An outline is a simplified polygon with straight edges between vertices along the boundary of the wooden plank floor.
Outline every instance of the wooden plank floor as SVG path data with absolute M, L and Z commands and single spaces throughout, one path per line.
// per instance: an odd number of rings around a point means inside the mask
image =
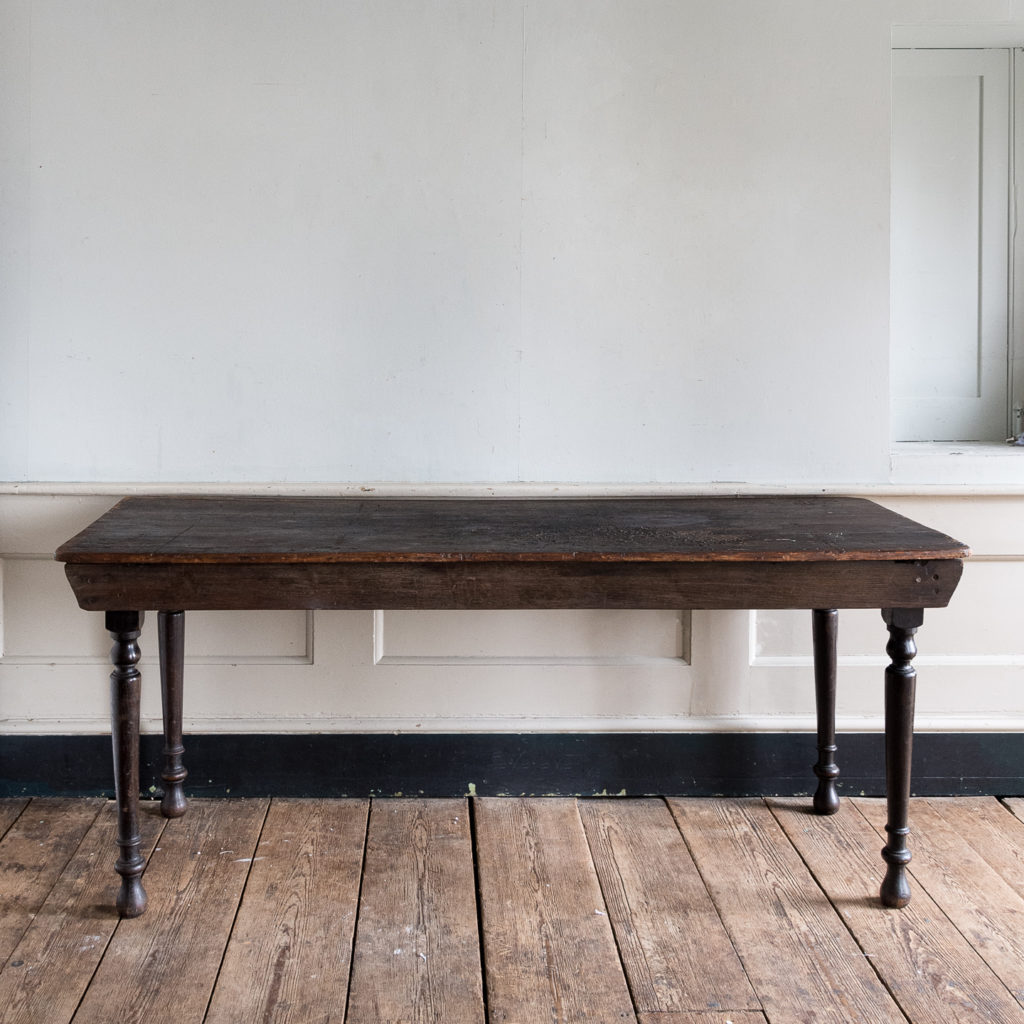
M 884 803 L 848 798 L 837 817 L 817 818 L 796 800 L 474 799 L 446 800 L 196 800 L 184 818 L 165 823 L 154 804 L 144 806 L 143 830 L 149 910 L 141 919 L 119 922 L 113 912 L 113 807 L 103 800 L 0 800 L 0 1023 L 293 1024 L 549 1024 L 789 1024 L 793 1022 L 1024 1023 L 1024 800 L 985 798 L 913 801 L 913 901 L 903 912 L 883 909 L 877 899 Z

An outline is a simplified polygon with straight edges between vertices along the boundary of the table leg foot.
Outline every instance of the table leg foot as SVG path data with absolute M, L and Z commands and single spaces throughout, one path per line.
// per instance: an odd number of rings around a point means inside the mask
M 119 859 L 115 868 L 122 876 L 122 881 L 116 900 L 116 909 L 121 918 L 132 918 L 140 916 L 144 913 L 147 903 L 147 896 L 140 879 L 141 874 L 145 866 L 140 854 L 136 860 Z
M 161 684 L 164 738 L 162 779 L 165 785 L 160 809 L 165 817 L 174 818 L 184 815 L 187 806 L 183 785 L 188 773 L 183 764 L 183 686 L 184 664 L 184 611 L 166 611 L 158 613 Z
M 106 612 L 106 627 L 114 641 L 111 651 L 111 728 L 118 821 L 117 844 L 121 853 L 114 867 L 122 879 L 116 904 L 119 915 L 126 917 L 136 917 L 144 912 L 146 904 L 146 895 L 140 880 L 146 863 L 140 849 L 139 810 L 139 749 L 141 674 L 137 667 L 140 656 L 138 641 L 143 621 L 143 612 Z
M 814 654 L 818 762 L 814 765 L 814 772 L 819 781 L 813 800 L 813 810 L 817 815 L 834 815 L 839 809 L 840 801 L 836 788 L 836 781 L 840 773 L 835 757 L 837 751 L 835 729 L 837 674 L 837 643 L 838 609 L 815 609 L 812 613 L 813 650 Z
M 905 871 L 906 865 L 911 861 L 911 853 L 906 847 L 909 828 L 894 829 L 886 825 L 886 832 L 889 838 L 886 846 L 882 851 L 882 856 L 888 866 L 880 890 L 880 897 L 883 905 L 892 908 L 902 908 L 910 902 L 911 894 Z
M 885 609 L 882 613 L 891 636 L 885 650 L 891 661 L 885 672 L 885 737 L 887 816 L 886 832 L 889 839 L 881 854 L 887 866 L 880 893 L 882 903 L 888 907 L 899 908 L 907 905 L 912 897 L 905 869 L 912 857 L 907 847 L 914 715 L 916 684 L 916 672 L 912 665 L 917 649 L 914 636 L 923 621 L 923 609 Z

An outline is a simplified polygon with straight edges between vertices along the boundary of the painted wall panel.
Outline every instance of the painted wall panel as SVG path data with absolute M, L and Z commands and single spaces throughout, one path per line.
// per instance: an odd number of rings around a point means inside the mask
M 893 50 L 892 239 L 892 350 L 893 436 L 895 440 L 974 439 L 1002 440 L 1007 432 L 1009 209 L 1012 124 L 1010 49 Z
M 513 611 L 465 611 L 453 616 L 446 612 L 383 611 L 375 617 L 375 643 L 378 664 L 413 663 L 520 663 L 525 660 L 552 662 L 628 663 L 643 660 L 687 659 L 689 643 L 689 614 L 678 611 L 656 611 L 562 610 L 540 611 L 517 610 Z

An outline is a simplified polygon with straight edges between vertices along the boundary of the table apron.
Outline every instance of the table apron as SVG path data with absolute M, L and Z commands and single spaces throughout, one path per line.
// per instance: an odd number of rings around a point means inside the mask
M 638 609 L 910 608 L 945 607 L 963 571 L 958 558 L 927 561 L 718 562 L 500 562 L 178 563 L 68 563 L 65 571 L 81 607 L 88 610 L 403 609 L 617 608 Z

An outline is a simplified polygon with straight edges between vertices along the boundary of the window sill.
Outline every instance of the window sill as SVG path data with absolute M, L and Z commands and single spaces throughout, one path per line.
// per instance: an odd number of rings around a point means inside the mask
M 934 485 L 964 489 L 997 487 L 1024 491 L 1024 447 L 1002 442 L 901 442 L 892 444 L 890 456 L 890 482 L 899 485 Z

